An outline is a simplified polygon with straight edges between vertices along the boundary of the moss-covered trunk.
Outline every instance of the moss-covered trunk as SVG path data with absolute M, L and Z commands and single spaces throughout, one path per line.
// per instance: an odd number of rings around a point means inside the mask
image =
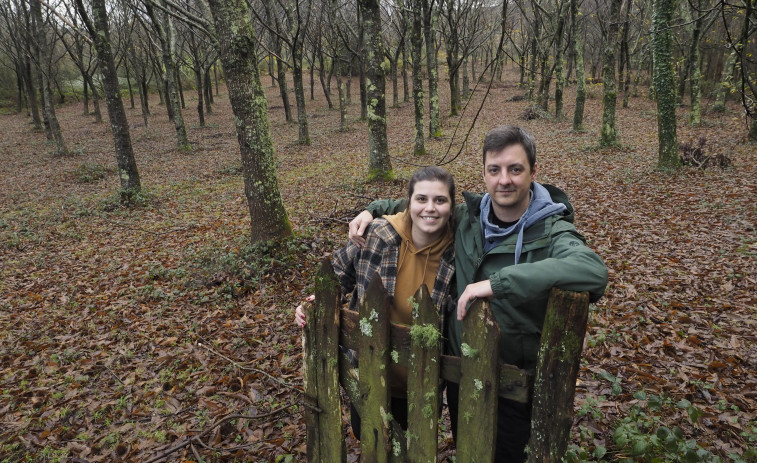
M 622 0 L 610 0 L 610 11 L 609 24 L 605 26 L 606 30 L 603 53 L 603 73 L 602 73 L 604 92 L 603 99 L 603 111 L 601 132 L 600 139 L 600 146 L 614 146 L 618 144 L 618 137 L 616 123 L 617 89 L 616 70 L 616 52 L 619 26 L 618 22 Z
M 689 74 L 690 78 L 690 107 L 689 122 L 694 125 L 701 124 L 701 87 L 700 83 L 701 77 L 701 65 L 700 42 L 704 17 L 699 13 L 702 4 L 701 0 L 695 0 L 697 5 L 691 4 L 692 14 L 696 17 L 690 46 L 689 61 L 690 70 Z
M 735 50 L 732 50 L 729 54 L 723 69 L 721 80 L 717 88 L 715 100 L 713 104 L 713 111 L 723 112 L 725 109 L 725 104 L 727 96 L 732 87 L 734 70 L 737 57 L 738 56 Z
M 68 154 L 68 151 L 56 113 L 54 100 L 52 94 L 50 77 L 51 67 L 51 50 L 48 44 L 48 26 L 42 19 L 40 0 L 32 0 L 31 7 L 33 29 L 35 36 L 35 56 L 41 81 L 41 92 L 44 116 L 49 134 L 48 137 L 54 141 L 55 147 L 55 155 L 60 156 Z
M 572 129 L 575 131 L 583 131 L 583 119 L 586 96 L 585 87 L 585 71 L 583 55 L 583 47 L 582 34 L 579 29 L 577 8 L 578 0 L 570 0 L 570 6 L 571 26 L 573 30 L 571 35 L 574 41 L 575 61 L 577 86 L 576 91 L 576 98 L 573 119 L 573 125 Z
M 415 134 L 414 153 L 417 155 L 422 155 L 426 153 L 425 149 L 424 118 L 424 97 L 422 77 L 422 47 L 423 43 L 422 30 L 422 5 L 421 0 L 412 0 L 413 6 L 412 11 L 411 48 L 412 68 L 413 66 L 412 78 L 415 124 Z
M 297 109 L 298 127 L 298 143 L 304 145 L 310 145 L 311 141 L 309 135 L 308 117 L 306 111 L 305 95 L 303 81 L 303 45 L 299 39 L 292 48 L 292 71 L 294 82 L 294 90 Z
M 369 134 L 369 144 L 370 162 L 369 179 L 388 179 L 392 177 L 392 167 L 388 152 L 385 92 L 385 74 L 382 65 L 384 57 L 381 23 L 381 12 L 378 0 L 358 0 L 362 8 L 366 40 L 366 94 L 367 100 L 366 105 Z
M 676 129 L 676 102 L 672 47 L 673 33 L 671 28 L 675 5 L 675 0 L 654 0 L 653 11 L 653 61 L 654 65 L 653 82 L 657 98 L 658 128 L 658 167 L 662 169 L 677 169 L 680 165 L 680 158 L 678 151 Z
M 436 47 L 436 32 L 438 21 L 438 8 L 434 7 L 435 3 L 428 0 L 422 0 L 424 17 L 424 33 L 425 39 L 428 77 L 429 111 L 429 133 L 431 137 L 442 137 L 438 89 L 438 63 Z
M 110 37 L 105 0 L 92 0 L 92 7 L 93 21 L 88 19 L 82 0 L 76 0 L 76 6 L 85 23 L 97 53 L 98 64 L 103 77 L 103 84 L 110 123 L 113 136 L 121 190 L 121 200 L 127 202 L 141 189 L 141 183 L 130 137 L 129 126 L 121 96 L 119 83 L 110 43 Z
M 186 129 L 183 119 L 181 102 L 176 79 L 177 71 L 175 59 L 175 31 L 171 17 L 164 12 L 166 4 L 162 3 L 163 11 L 155 11 L 152 2 L 145 2 L 145 8 L 152 21 L 157 33 L 161 47 L 162 55 L 162 67 L 161 72 L 166 89 L 166 104 L 170 109 L 169 114 L 174 123 L 177 140 L 177 147 L 181 150 L 190 150 L 191 146 L 188 140 Z
M 292 236 L 291 228 L 281 197 L 277 176 L 267 110 L 267 103 L 257 65 L 256 40 L 248 8 L 244 0 L 209 0 L 219 46 L 219 54 L 226 79 L 229 97 L 232 108 L 240 150 L 246 197 L 251 217 L 251 236 L 253 242 Z

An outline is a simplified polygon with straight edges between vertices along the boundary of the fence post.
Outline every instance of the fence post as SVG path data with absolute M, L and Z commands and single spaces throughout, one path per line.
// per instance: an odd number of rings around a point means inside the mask
M 528 463 L 561 461 L 566 451 L 573 419 L 573 400 L 588 317 L 589 292 L 580 293 L 561 290 L 553 287 L 547 306 L 547 311 L 542 333 L 538 357 L 533 394 L 532 425 L 531 435 L 528 445 Z
M 407 461 L 414 463 L 435 463 L 437 459 L 437 443 L 439 408 L 439 387 L 441 363 L 441 315 L 434 305 L 426 285 L 424 283 L 414 295 L 413 324 L 409 334 L 411 338 L 408 373 L 408 406 Z
M 480 463 L 493 462 L 494 458 L 497 427 L 497 410 L 499 386 L 499 326 L 491 311 L 487 301 L 479 300 L 472 305 L 463 321 L 462 334 L 462 347 L 458 423 L 457 460 L 463 462 L 475 462 Z
M 308 311 L 304 337 L 304 367 L 305 399 L 308 403 L 306 410 L 307 442 L 307 462 L 329 463 L 346 461 L 346 452 L 342 427 L 339 391 L 338 346 L 340 323 L 340 287 L 330 262 L 325 260 L 318 271 L 315 282 L 315 290 L 316 298 L 312 310 Z
M 391 413 L 390 402 L 389 366 L 390 360 L 389 330 L 390 326 L 388 309 L 390 301 L 381 281 L 379 273 L 375 273 L 372 278 L 359 305 L 359 327 L 361 334 L 359 344 L 358 360 L 359 368 L 359 389 L 363 397 L 363 413 L 361 417 L 361 434 L 359 438 L 361 443 L 362 463 L 387 463 L 391 449 L 391 441 L 389 417 Z

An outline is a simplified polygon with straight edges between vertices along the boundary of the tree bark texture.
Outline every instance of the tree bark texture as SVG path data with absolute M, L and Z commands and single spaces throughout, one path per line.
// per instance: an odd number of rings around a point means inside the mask
M 573 124 L 572 129 L 575 131 L 583 131 L 583 119 L 586 96 L 585 85 L 585 69 L 583 55 L 583 42 L 581 37 L 581 31 L 579 31 L 577 9 L 578 0 L 570 0 L 570 10 L 571 22 L 573 30 L 572 35 L 574 41 L 576 76 L 577 81 L 576 98 L 573 119 Z
M 246 196 L 251 218 L 251 236 L 253 242 L 264 241 L 291 236 L 292 230 L 281 197 L 277 176 L 267 110 L 267 101 L 260 78 L 255 48 L 256 40 L 248 8 L 244 0 L 209 0 L 219 44 L 219 53 L 227 83 L 229 97 L 233 112 L 240 149 Z
M 436 33 L 439 13 L 434 0 L 422 0 L 424 19 L 424 33 L 425 39 L 428 77 L 429 119 L 429 135 L 432 137 L 441 137 L 442 135 L 438 88 L 438 63 L 436 47 Z
M 675 5 L 675 0 L 655 0 L 653 6 L 653 82 L 657 99 L 658 139 L 659 143 L 658 152 L 658 167 L 662 169 L 677 169 L 680 165 L 680 158 L 678 151 L 676 129 L 676 102 L 672 47 L 673 37 L 673 32 L 671 28 Z
M 619 26 L 618 22 L 622 0 L 610 0 L 610 9 L 609 24 L 605 26 L 607 29 L 603 52 L 603 73 L 602 73 L 604 92 L 603 101 L 603 111 L 601 132 L 600 139 L 600 146 L 614 146 L 618 144 L 618 137 L 616 123 L 617 89 L 616 68 L 616 52 Z
M 411 0 L 413 4 L 412 12 L 413 16 L 412 20 L 411 39 L 412 79 L 413 96 L 414 106 L 415 132 L 414 155 L 422 155 L 426 153 L 425 147 L 424 118 L 424 97 L 422 75 L 422 48 L 423 44 L 422 29 L 422 5 L 420 0 Z
M 381 12 L 378 0 L 359 0 L 363 13 L 366 42 L 366 89 L 367 104 L 366 104 L 369 133 L 369 148 L 370 158 L 369 179 L 388 179 L 392 177 L 392 165 L 389 157 L 386 128 L 385 76 L 382 65 L 384 57 L 381 24 Z
M 183 119 L 182 110 L 182 104 L 180 98 L 177 79 L 177 70 L 174 53 L 175 47 L 175 32 L 171 17 L 163 12 L 155 12 L 151 2 L 147 1 L 145 4 L 148 13 L 156 29 L 161 46 L 162 56 L 162 68 L 161 73 L 166 86 L 166 104 L 170 106 L 172 119 L 174 123 L 177 139 L 177 147 L 181 150 L 190 150 L 191 146 L 188 140 L 186 129 Z M 166 7 L 164 1 L 162 6 Z
M 82 0 L 76 0 L 76 5 L 85 23 L 96 50 L 100 69 L 103 75 L 103 83 L 107 109 L 112 132 L 121 187 L 121 202 L 129 202 L 132 198 L 141 188 L 141 183 L 131 141 L 129 127 L 120 91 L 117 72 L 113 59 L 105 0 L 92 0 L 92 20 L 89 20 Z
M 55 142 L 55 155 L 60 156 L 67 155 L 68 151 L 55 110 L 55 105 L 52 94 L 50 77 L 51 53 L 47 38 L 47 26 L 42 18 L 40 0 L 32 0 L 31 5 L 32 21 L 34 25 L 36 54 L 39 74 L 41 79 L 41 93 L 43 105 L 43 110 L 49 133 L 49 137 Z

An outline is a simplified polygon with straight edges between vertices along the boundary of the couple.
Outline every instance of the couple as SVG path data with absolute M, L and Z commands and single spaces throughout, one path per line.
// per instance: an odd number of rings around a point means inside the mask
M 447 172 L 437 167 L 420 169 L 411 179 L 406 200 L 386 200 L 374 202 L 350 223 L 350 244 L 335 253 L 334 266 L 344 290 L 356 290 L 351 303 L 355 308 L 373 274 L 378 271 L 386 288 L 394 298 L 394 307 L 390 316 L 391 322 L 410 323 L 410 311 L 407 300 L 422 283 L 433 289 L 431 297 L 439 310 L 445 310 L 446 294 L 459 295 L 446 317 L 445 349 L 452 355 L 461 356 L 462 321 L 471 302 L 478 298 L 488 298 L 500 329 L 500 362 L 517 366 L 533 373 L 536 367 L 537 353 L 549 292 L 552 287 L 575 291 L 589 291 L 592 302 L 600 298 L 607 283 L 607 270 L 601 258 L 590 249 L 572 224 L 574 211 L 563 191 L 535 181 L 537 170 L 534 139 L 528 132 L 516 126 L 500 126 L 487 133 L 483 147 L 483 177 L 487 192 L 484 196 L 463 192 L 465 202 L 454 206 L 454 183 Z M 525 449 L 530 435 L 531 405 L 499 399 L 495 462 L 520 462 L 526 460 Z M 453 434 L 457 434 L 459 384 L 447 383 L 447 394 Z M 401 392 L 393 388 L 392 413 L 396 418 L 408 413 L 394 415 L 396 409 L 407 408 Z M 300 306 L 296 311 L 296 322 L 304 327 L 304 312 Z M 454 285 L 452 281 L 451 260 L 454 260 Z

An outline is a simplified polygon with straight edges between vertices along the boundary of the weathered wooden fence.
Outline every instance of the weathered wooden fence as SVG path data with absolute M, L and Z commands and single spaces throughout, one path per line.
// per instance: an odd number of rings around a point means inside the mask
M 373 279 L 357 312 L 341 308 L 339 283 L 329 262 L 324 262 L 316 278 L 316 299 L 305 328 L 304 366 L 308 462 L 334 463 L 346 460 L 339 387 L 340 383 L 361 417 L 361 449 L 363 462 L 436 462 L 439 409 L 440 378 L 460 383 L 457 447 L 457 462 L 493 462 L 496 434 L 497 401 L 501 397 L 524 403 L 533 397 L 532 430 L 528 456 L 529 462 L 558 462 L 566 451 L 573 414 L 573 398 L 588 314 L 588 293 L 575 293 L 553 289 L 549 299 L 535 378 L 529 378 L 525 371 L 510 365 L 498 364 L 499 328 L 486 301 L 477 301 L 463 322 L 463 357 L 442 356 L 442 321 L 424 284 L 416 293 L 412 328 L 395 325 L 388 322 L 388 297 L 378 276 Z M 405 433 L 391 417 L 389 367 L 392 362 L 408 367 L 408 427 Z M 340 345 L 358 352 L 359 373 L 352 365 Z

